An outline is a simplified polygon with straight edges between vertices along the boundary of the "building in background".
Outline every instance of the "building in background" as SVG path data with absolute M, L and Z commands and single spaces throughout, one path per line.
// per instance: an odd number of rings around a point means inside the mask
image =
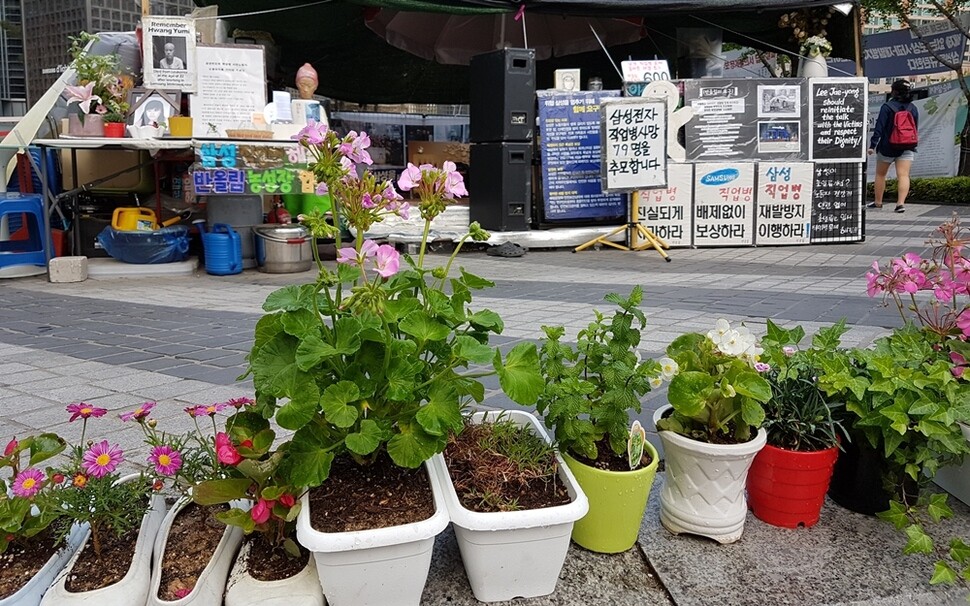
M 0 0 L 0 116 L 21 116 L 27 111 L 27 93 L 26 70 L 24 58 L 23 37 L 21 13 L 21 0 Z
M 19 39 L 22 77 L 26 83 L 24 111 L 54 83 L 69 61 L 69 37 L 82 32 L 133 31 L 141 17 L 141 0 L 0 0 L 0 4 L 6 9 L 7 5 L 17 5 L 18 23 L 5 15 L 3 19 L 12 27 L 21 27 L 23 44 Z M 192 0 L 151 0 L 150 7 L 152 15 L 186 15 L 196 8 Z M 8 73 L 15 73 L 15 66 L 5 61 L 0 67 L 4 84 L 8 79 Z M 3 31 L 1 52 L 6 56 L 9 39 Z

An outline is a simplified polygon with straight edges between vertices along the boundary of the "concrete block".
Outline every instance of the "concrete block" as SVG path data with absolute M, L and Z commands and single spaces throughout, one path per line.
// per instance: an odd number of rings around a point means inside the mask
M 49 265 L 49 278 L 51 283 L 61 283 L 80 282 L 86 280 L 88 276 L 88 258 L 84 256 L 67 256 L 52 258 Z

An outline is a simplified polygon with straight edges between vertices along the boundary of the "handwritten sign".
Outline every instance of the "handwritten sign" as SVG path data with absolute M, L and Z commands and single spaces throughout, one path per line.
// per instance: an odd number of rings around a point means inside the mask
M 251 144 L 206 142 L 196 146 L 196 162 L 193 174 L 194 192 L 199 195 L 242 194 L 274 194 L 311 193 L 315 191 L 316 182 L 312 172 L 307 169 L 306 150 L 297 144 Z
M 814 171 L 812 163 L 771 163 L 763 162 L 758 164 L 758 177 L 756 227 L 756 245 L 780 245 L 809 244 L 811 229 L 812 190 Z
M 693 225 L 692 203 L 693 193 L 693 165 L 688 163 L 668 163 L 667 168 L 667 184 L 666 188 L 643 190 L 639 192 L 639 203 L 637 207 L 637 221 L 672 247 L 688 247 L 692 245 Z
M 601 172 L 601 123 L 600 104 L 604 99 L 618 96 L 618 91 L 563 92 L 543 90 L 537 92 L 539 102 L 541 163 L 542 169 L 543 201 L 540 214 L 540 222 L 580 222 L 593 220 L 616 219 L 620 222 L 625 221 L 627 214 L 627 196 L 616 193 L 603 193 Z
M 839 164 L 814 164 L 812 228 L 811 243 L 858 241 L 862 239 L 862 214 L 863 180 L 862 163 L 843 163 Z
M 667 109 L 665 100 L 642 98 L 609 98 L 601 104 L 602 120 L 602 166 L 603 190 L 611 192 L 627 192 L 641 189 L 666 186 L 666 144 L 667 138 L 666 119 Z
M 829 78 L 809 80 L 809 89 L 811 124 L 810 159 L 817 162 L 830 162 L 865 161 L 867 152 L 867 80 L 863 78 Z
M 695 195 L 694 214 L 694 246 L 745 246 L 753 244 L 755 163 L 697 163 L 695 167 L 694 186 Z
M 670 80 L 670 74 L 668 60 L 638 60 L 636 61 L 621 61 L 621 69 L 624 82 L 649 82 L 657 80 Z

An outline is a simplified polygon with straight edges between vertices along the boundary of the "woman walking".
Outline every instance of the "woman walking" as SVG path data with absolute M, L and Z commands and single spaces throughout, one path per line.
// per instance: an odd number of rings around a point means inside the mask
M 914 125 L 918 128 L 918 111 L 912 103 L 912 85 L 904 80 L 897 80 L 892 84 L 890 99 L 882 105 L 875 125 L 868 152 L 871 155 L 876 153 L 876 173 L 874 185 L 875 200 L 867 205 L 868 208 L 881 208 L 886 185 L 887 172 L 891 165 L 895 163 L 898 194 L 895 212 L 900 213 L 905 211 L 905 201 L 910 188 L 910 170 L 916 155 L 916 145 L 901 147 L 891 145 L 890 136 L 896 122 L 896 113 L 902 111 L 911 112 Z

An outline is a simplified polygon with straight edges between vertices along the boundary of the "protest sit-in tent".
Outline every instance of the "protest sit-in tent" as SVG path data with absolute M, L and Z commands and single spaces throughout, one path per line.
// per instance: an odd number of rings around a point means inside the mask
M 831 0 L 583 0 L 363 0 L 359 2 L 299 0 L 195 0 L 199 6 L 217 5 L 232 29 L 269 32 L 280 50 L 280 76 L 276 86 L 292 85 L 297 68 L 307 61 L 314 65 L 320 76 L 318 94 L 361 103 L 468 103 L 468 67 L 441 65 L 395 48 L 365 26 L 365 20 L 381 9 L 465 14 L 514 13 L 524 5 L 526 14 L 547 13 L 576 16 L 643 18 L 644 38 L 636 42 L 609 48 L 614 60 L 669 58 L 672 70 L 677 56 L 677 28 L 723 28 L 723 41 L 767 50 L 782 49 L 798 51 L 790 38 L 791 30 L 777 24 L 782 14 L 802 8 L 822 8 L 832 5 Z M 620 88 L 619 77 L 602 50 L 544 60 L 537 64 L 537 88 L 552 88 L 554 69 L 577 67 L 586 75 L 602 76 L 606 88 Z M 834 46 L 833 56 L 859 61 L 860 43 L 857 3 L 851 3 L 850 14 L 835 13 L 827 27 L 827 36 Z M 287 7 L 292 10 L 262 12 Z

